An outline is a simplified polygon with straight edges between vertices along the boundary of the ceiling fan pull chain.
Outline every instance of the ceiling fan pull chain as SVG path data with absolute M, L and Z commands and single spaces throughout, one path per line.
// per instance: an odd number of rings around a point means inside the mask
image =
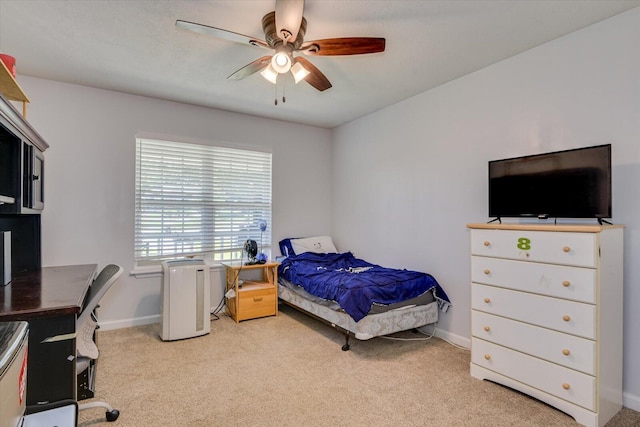
M 283 84 L 283 91 L 282 102 L 285 103 L 286 101 L 285 92 L 286 86 L 287 85 Z
M 274 105 L 276 106 L 278 105 L 277 92 L 277 81 L 276 79 L 276 84 L 274 86 L 275 93 L 274 100 Z

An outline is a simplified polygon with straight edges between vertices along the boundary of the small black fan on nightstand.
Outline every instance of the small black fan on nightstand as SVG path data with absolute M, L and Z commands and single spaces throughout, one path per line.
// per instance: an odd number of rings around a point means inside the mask
M 258 247 L 256 241 L 254 240 L 247 240 L 244 245 L 244 251 L 246 252 L 248 260 L 246 264 L 247 265 L 252 265 L 257 263 L 257 259 L 256 259 L 258 251 Z

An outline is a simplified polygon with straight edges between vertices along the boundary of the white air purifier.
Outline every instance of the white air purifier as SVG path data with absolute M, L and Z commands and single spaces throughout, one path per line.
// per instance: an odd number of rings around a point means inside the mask
M 210 275 L 209 268 L 202 259 L 189 259 L 187 260 L 175 260 L 162 262 L 163 276 L 161 294 L 161 325 L 160 336 L 162 340 L 167 341 L 189 338 L 204 335 L 210 333 Z

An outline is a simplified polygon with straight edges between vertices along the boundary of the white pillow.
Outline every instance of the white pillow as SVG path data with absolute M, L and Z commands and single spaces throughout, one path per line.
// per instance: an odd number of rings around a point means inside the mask
M 293 250 L 296 255 L 299 255 L 306 252 L 321 253 L 337 253 L 337 249 L 335 247 L 330 236 L 317 236 L 313 237 L 294 239 L 290 239 Z

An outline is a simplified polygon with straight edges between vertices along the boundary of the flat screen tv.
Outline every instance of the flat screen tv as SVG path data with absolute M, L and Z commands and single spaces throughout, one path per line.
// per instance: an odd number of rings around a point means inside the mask
M 597 218 L 600 223 L 603 218 L 612 218 L 611 163 L 611 144 L 491 161 L 489 163 L 489 216 L 497 218 L 508 217 L 570 218 Z

